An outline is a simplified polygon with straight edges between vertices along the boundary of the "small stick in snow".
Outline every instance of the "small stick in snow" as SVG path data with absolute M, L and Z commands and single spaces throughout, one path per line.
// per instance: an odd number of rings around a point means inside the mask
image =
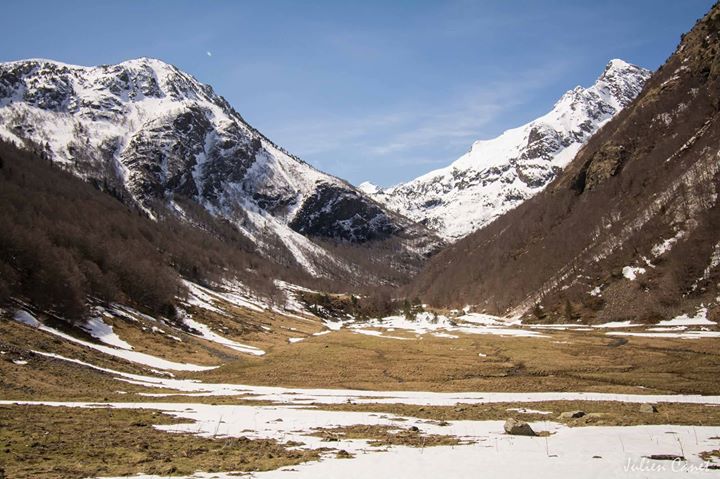
M 222 415 L 220 415 L 217 425 L 213 434 L 213 439 L 216 437 L 219 430 L 220 425 L 222 421 Z
M 681 452 L 681 456 L 684 458 L 685 456 L 684 449 L 682 445 L 681 441 L 677 435 L 675 437 L 680 447 Z

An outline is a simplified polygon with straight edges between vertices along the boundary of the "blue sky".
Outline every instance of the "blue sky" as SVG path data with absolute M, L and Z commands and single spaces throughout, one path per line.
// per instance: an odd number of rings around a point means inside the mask
M 160 58 L 189 72 L 224 96 L 248 121 L 279 144 L 319 168 L 357 184 L 367 179 L 385 187 L 446 165 L 466 151 L 474 140 L 490 138 L 545 113 L 568 88 L 591 85 L 609 59 L 619 58 L 654 70 L 672 53 L 683 34 L 712 6 L 712 0 L 532 1 L 388 1 L 194 1 L 172 0 L 136 1 L 13 1 L 3 4 L 3 27 L 0 31 L 0 61 L 42 57 L 83 65 L 106 64 L 143 56 Z

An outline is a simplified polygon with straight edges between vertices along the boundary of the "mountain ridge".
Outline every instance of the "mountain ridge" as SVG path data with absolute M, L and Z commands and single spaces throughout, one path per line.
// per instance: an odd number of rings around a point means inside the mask
M 539 192 L 570 162 L 580 148 L 590 137 L 639 93 L 650 72 L 618 59 L 612 59 L 593 85 L 585 88 L 579 86 L 566 92 L 554 105 L 550 112 L 521 126 L 507 130 L 496 138 L 474 142 L 469 151 L 448 166 L 427 173 L 413 180 L 385 189 L 378 188 L 370 183 L 363 183 L 359 188 L 390 208 L 429 227 L 448 240 L 456 240 L 488 224 L 498 217 Z
M 718 89 L 720 75 L 720 7 L 717 3 L 682 39 L 677 49 L 647 82 L 641 94 L 593 136 L 548 188 L 482 229 L 453 244 L 438 254 L 408 288 L 408 294 L 419 295 L 428 303 L 464 305 L 476 304 L 479 309 L 507 314 L 525 315 L 527 320 L 571 322 L 581 319 L 586 322 L 628 320 L 652 323 L 706 306 L 710 315 L 717 318 L 718 278 L 720 261 L 717 218 L 720 165 L 717 143 L 720 134 Z
M 86 180 L 94 182 L 153 217 L 160 201 L 181 218 L 185 213 L 174 196 L 192 198 L 213 215 L 225 218 L 272 256 L 272 249 L 279 244 L 290 253 L 301 267 L 315 276 L 355 269 L 312 238 L 358 244 L 389 240 L 397 241 L 401 250 L 421 258 L 431 252 L 440 244 L 428 231 L 401 216 L 387 210 L 343 180 L 320 171 L 282 149 L 249 124 L 231 105 L 211 88 L 176 67 L 157 59 L 139 58 L 117 64 L 87 67 L 46 60 L 23 60 L 0 64 L 0 137 L 41 152 L 57 164 Z M 322 205 L 317 200 L 320 195 L 326 200 Z

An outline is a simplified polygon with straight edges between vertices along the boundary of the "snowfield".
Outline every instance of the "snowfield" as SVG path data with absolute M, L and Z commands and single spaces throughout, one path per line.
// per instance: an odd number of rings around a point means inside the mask
M 413 334 L 418 338 L 423 335 L 431 333 L 437 337 L 452 339 L 459 338 L 454 332 L 468 334 L 487 334 L 505 336 L 534 337 L 547 337 L 540 333 L 526 328 L 514 327 L 521 325 L 518 320 L 477 313 L 467 313 L 453 318 L 426 312 L 421 312 L 410 318 L 400 315 L 361 321 L 348 321 L 342 325 L 356 333 L 396 339 L 413 339 L 409 337 L 402 337 L 384 334 L 376 329 L 381 329 L 389 332 L 400 330 Z
M 708 465 L 698 457 L 700 453 L 717 447 L 720 427 L 695 427 L 662 425 L 621 427 L 568 427 L 558 423 L 544 421 L 530 423 L 534 430 L 551 432 L 548 437 L 523 437 L 504 434 L 502 421 L 452 421 L 445 426 L 417 418 L 372 413 L 326 411 L 283 406 L 227 406 L 184 403 L 116 403 L 99 405 L 94 403 L 24 402 L 30 404 L 72 407 L 105 407 L 135 409 L 154 409 L 191 422 L 184 424 L 155 426 L 164 431 L 191 433 L 209 437 L 232 437 L 269 438 L 282 442 L 299 441 L 309 448 L 331 447 L 345 450 L 355 455 L 353 459 L 336 459 L 332 453 L 325 453 L 321 460 L 278 470 L 251 474 L 257 478 L 338 478 L 375 479 L 379 477 L 405 478 L 472 477 L 505 478 L 568 477 L 610 478 L 679 477 L 690 477 L 690 468 L 703 477 L 720 477 L 720 471 L 708 469 Z M 384 447 L 370 446 L 366 440 L 344 439 L 331 443 L 323 442 L 321 438 L 311 435 L 315 429 L 354 425 L 380 425 L 403 429 L 414 426 L 424 433 L 450 435 L 472 443 L 465 445 L 414 448 L 402 446 Z M 671 454 L 685 457 L 688 461 L 663 461 L 646 459 L 653 454 Z M 219 474 L 195 475 L 189 477 L 234 477 L 229 470 L 227 475 Z M 138 475 L 133 477 L 150 479 L 164 476 Z M 13 404 L 3 400 L 0 404 Z
M 255 472 L 249 477 L 273 479 L 336 478 L 376 479 L 380 477 L 407 478 L 465 477 L 512 478 L 559 477 L 623 478 L 720 477 L 720 471 L 710 469 L 698 454 L 720 448 L 720 428 L 670 425 L 569 427 L 552 420 L 551 412 L 543 410 L 543 401 L 611 401 L 642 404 L 678 403 L 720 406 L 720 396 L 619 394 L 594 392 L 458 392 L 394 391 L 284 387 L 202 382 L 194 379 L 177 379 L 159 370 L 156 376 L 126 373 L 52 353 L 33 351 L 38 355 L 91 368 L 112 375 L 117 381 L 163 391 L 138 393 L 148 402 L 107 403 L 24 401 L 20 403 L 73 407 L 103 407 L 157 410 L 189 422 L 155 427 L 170 433 L 188 433 L 217 438 L 242 437 L 302 443 L 302 448 L 332 448 L 321 453 L 321 460 L 264 472 Z M 593 331 L 608 335 L 645 335 L 684 339 L 720 336 L 720 331 L 708 330 L 716 324 L 707 319 L 707 309 L 702 307 L 694 315 L 685 314 L 651 327 L 622 320 L 593 326 L 578 324 L 523 324 L 516 318 L 503 318 L 464 310 L 451 317 L 423 312 L 412 317 L 392 316 L 365 321 L 325 321 L 328 328 L 313 335 L 337 334 L 339 329 L 394 340 L 421 340 L 427 334 L 453 341 L 462 335 L 493 334 L 531 338 L 548 337 L 537 330 Z M 323 405 L 354 404 L 401 404 L 421 406 L 452 406 L 499 403 L 518 404 L 509 410 L 538 414 L 539 421 L 530 423 L 535 431 L 548 431 L 548 437 L 526 437 L 505 435 L 502 420 L 480 420 L 436 421 L 387 413 L 322 410 Z M 133 351 L 131 346 L 116 335 L 111 327 L 98 317 L 83 329 L 104 344 L 95 344 L 75 338 L 42 323 L 24 309 L 15 312 L 14 320 L 87 347 L 163 370 L 202 371 L 208 367 L 170 362 Z M 327 443 L 314 434 L 320 429 L 360 425 L 377 425 L 400 431 L 416 426 L 422 433 L 456 437 L 461 445 L 414 448 L 406 446 L 378 446 L 365 439 L 343 439 Z M 264 351 L 227 339 L 188 315 L 182 320 L 203 338 L 246 353 L 260 355 Z M 235 396 L 265 404 L 223 405 L 163 402 L 163 398 L 176 396 L 195 397 Z M 191 284 L 188 303 L 223 314 L 222 303 L 213 291 Z M 219 473 L 196 473 L 188 478 L 233 478 L 239 471 Z M 658 454 L 685 456 L 685 461 L 650 460 L 647 456 Z M 349 459 L 337 459 L 335 450 L 344 450 L 355 456 Z M 117 305 L 111 311 L 125 314 L 128 321 L 138 320 Z M 233 304 L 241 305 L 250 299 L 238 294 Z M 300 343 L 309 337 L 288 337 L 289 343 Z M 132 477 L 149 479 L 165 477 L 140 474 Z M 23 363 L 22 368 L 32 367 L 32 359 Z M 300 318 L 323 324 L 320 318 Z M 537 409 L 527 409 L 528 403 L 538 404 Z M 300 304 L 296 312 L 305 314 Z M 17 401 L 0 401 L 2 405 Z

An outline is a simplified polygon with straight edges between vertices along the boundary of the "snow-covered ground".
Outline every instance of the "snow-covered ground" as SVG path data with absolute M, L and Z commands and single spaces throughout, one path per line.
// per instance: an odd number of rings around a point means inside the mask
M 620 427 L 568 427 L 558 423 L 544 421 L 530 423 L 536 431 L 549 431 L 549 437 L 523 437 L 504 434 L 502 421 L 450 421 L 444 426 L 432 421 L 378 413 L 330 411 L 283 406 L 245 406 L 180 403 L 123 403 L 107 404 L 42 402 L 46 405 L 76 407 L 108 407 L 134 409 L 155 409 L 191 422 L 184 424 L 156 426 L 164 431 L 200 434 L 207 437 L 231 437 L 270 438 L 282 442 L 295 441 L 302 442 L 306 448 L 332 447 L 354 453 L 353 459 L 335 459 L 331 453 L 324 454 L 322 460 L 251 475 L 258 478 L 375 478 L 382 477 L 402 478 L 473 477 L 502 478 L 556 477 L 560 478 L 673 477 L 693 477 L 690 468 L 703 477 L 720 477 L 720 471 L 713 471 L 697 456 L 702 452 L 717 448 L 720 427 L 699 427 L 663 425 Z M 450 435 L 472 443 L 465 445 L 418 448 L 395 446 L 387 448 L 370 446 L 366 440 L 354 439 L 328 443 L 311 434 L 317 429 L 354 425 L 381 425 L 400 430 L 415 426 L 423 433 Z M 663 461 L 646 459 L 652 454 L 669 454 L 686 457 L 686 461 Z M 233 477 L 214 474 L 194 477 Z M 135 476 L 149 478 L 160 476 Z
M 192 319 L 186 315 L 182 320 L 184 324 L 199 332 L 199 337 L 217 343 L 243 353 L 259 356 L 266 354 L 262 349 L 249 345 L 243 344 L 229 339 L 216 333 L 208 326 Z
M 115 334 L 112 327 L 104 322 L 101 316 L 97 316 L 89 319 L 83 324 L 80 327 L 90 335 L 104 343 L 117 348 L 128 350 L 133 350 L 132 346 Z
M 18 310 L 13 317 L 17 321 L 77 344 L 96 350 L 114 357 L 121 358 L 142 365 L 163 370 L 190 371 L 203 371 L 213 369 L 217 366 L 204 366 L 188 363 L 180 363 L 171 361 L 148 354 L 126 349 L 103 345 L 85 341 L 43 324 L 25 310 Z
M 586 88 L 578 87 L 565 93 L 548 113 L 522 126 L 505 131 L 498 137 L 473 143 L 469 151 L 448 166 L 428 173 L 406 183 L 383 189 L 369 183 L 363 183 L 360 187 L 365 193 L 394 210 L 433 229 L 440 235 L 448 239 L 455 240 L 483 227 L 498 217 L 544 189 L 575 156 L 585 142 L 617 113 L 630 103 L 641 90 L 650 72 L 617 59 L 609 62 L 604 72 L 593 85 Z
M 641 267 L 630 266 L 626 266 L 622 269 L 622 273 L 625 278 L 631 281 L 636 280 L 639 275 L 645 274 L 646 270 L 645 268 Z
M 656 331 L 644 332 L 609 332 L 608 335 L 619 336 L 649 337 L 656 338 L 681 339 L 691 339 L 714 338 L 720 338 L 720 331 L 694 331 L 660 332 Z
M 645 478 L 696 477 L 720 477 L 720 471 L 708 470 L 698 453 L 720 448 L 720 427 L 698 427 L 661 425 L 622 427 L 593 426 L 572 428 L 547 420 L 531 423 L 535 430 L 551 432 L 551 436 L 533 438 L 505 435 L 501 421 L 449 421 L 447 425 L 417 418 L 366 412 L 326 411 L 317 408 L 324 404 L 405 404 L 423 406 L 454 406 L 461 404 L 514 403 L 525 406 L 529 403 L 537 403 L 539 408 L 522 410 L 552 419 L 542 407 L 543 401 L 614 401 L 630 403 L 678 403 L 720 405 L 720 396 L 619 394 L 586 392 L 473 392 L 449 393 L 418 391 L 382 391 L 335 389 L 312 389 L 205 383 L 199 381 L 124 373 L 55 354 L 35 351 L 41 355 L 111 373 L 119 381 L 154 388 L 168 389 L 176 393 L 142 393 L 148 400 L 158 402 L 105 404 L 79 403 L 41 403 L 60 406 L 137 408 L 156 409 L 191 422 L 157 427 L 170 432 L 186 432 L 217 437 L 241 436 L 300 442 L 307 448 L 331 447 L 348 451 L 355 456 L 351 459 L 337 459 L 332 452 L 323 453 L 321 460 L 261 473 L 253 473 L 251 477 L 272 479 L 297 478 L 397 478 L 474 477 L 505 478 L 546 477 Z M 421 312 L 414 320 L 395 316 L 360 323 L 353 321 L 333 323 L 355 332 L 393 339 L 416 340 L 428 334 L 451 339 L 461 333 L 478 334 L 506 334 L 538 336 L 537 328 L 598 331 L 607 334 L 660 334 L 683 338 L 689 334 L 720 334 L 716 331 L 687 331 L 689 326 L 713 326 L 702 309 L 694 315 L 679 316 L 658 327 L 672 329 L 668 333 L 652 331 L 627 321 L 602 324 L 592 328 L 577 324 L 524 326 L 517 320 L 465 312 L 451 318 Z M 455 436 L 471 444 L 422 448 L 370 446 L 367 440 L 349 439 L 328 443 L 311 434 L 317 429 L 353 425 L 381 425 L 396 429 L 419 428 L 423 433 Z M 275 403 L 271 405 L 217 405 L 186 403 L 164 403 L 162 398 L 175 394 L 190 396 L 241 396 L 246 399 Z M 26 311 L 20 309 L 14 317 L 18 321 L 63 337 L 68 336 L 44 325 Z M 662 461 L 646 459 L 651 454 L 683 455 L 688 461 Z M 107 336 L 108 330 L 98 322 L 88 330 L 95 336 Z M 225 478 L 238 477 L 228 471 L 224 474 L 195 474 L 193 478 Z M 92 344 L 95 349 L 104 348 L 125 353 L 135 352 L 109 346 Z M 202 324 L 188 323 L 200 331 Z M 32 356 L 23 367 L 32 367 Z M 208 327 L 202 336 L 214 334 Z M 317 334 L 336 334 L 329 329 Z M 216 342 L 228 340 L 218 335 Z M 163 476 L 139 476 L 148 479 Z M 73 342 L 87 343 L 72 337 Z
M 188 295 L 187 302 L 192 305 L 224 315 L 229 314 L 216 306 L 215 302 L 219 300 L 240 307 L 259 312 L 269 309 L 268 305 L 257 299 L 249 297 L 249 292 L 243 291 L 241 285 L 227 283 L 228 291 L 211 290 L 195 283 L 183 279 L 183 284 L 188 288 Z
M 693 317 L 686 314 L 680 315 L 672 319 L 659 322 L 657 326 L 680 326 L 715 325 L 717 324 L 707 318 L 707 313 L 708 311 L 706 307 L 701 307 Z
M 506 336 L 537 337 L 547 337 L 541 333 L 526 328 L 516 327 L 520 325 L 519 320 L 502 318 L 490 315 L 477 313 L 468 313 L 452 318 L 427 312 L 419 312 L 412 319 L 401 315 L 361 321 L 350 321 L 343 325 L 357 333 L 396 339 L 411 339 L 387 334 L 376 330 L 380 329 L 390 332 L 399 330 L 411 333 L 418 337 L 431 333 L 436 336 L 451 339 L 459 337 L 454 333 L 476 334 L 486 334 Z
M 661 338 L 674 339 L 689 339 L 716 338 L 720 337 L 720 331 L 716 330 L 711 330 L 710 327 L 718 327 L 717 323 L 708 319 L 707 316 L 708 309 L 702 305 L 693 316 L 687 314 L 683 314 L 671 319 L 660 321 L 656 326 L 648 325 L 644 331 L 614 331 L 606 333 L 607 335 Z M 606 323 L 617 325 L 608 327 L 631 327 L 642 326 L 637 324 L 630 324 L 630 322 L 619 322 L 617 323 Z M 691 330 L 688 328 L 694 326 L 699 328 Z

